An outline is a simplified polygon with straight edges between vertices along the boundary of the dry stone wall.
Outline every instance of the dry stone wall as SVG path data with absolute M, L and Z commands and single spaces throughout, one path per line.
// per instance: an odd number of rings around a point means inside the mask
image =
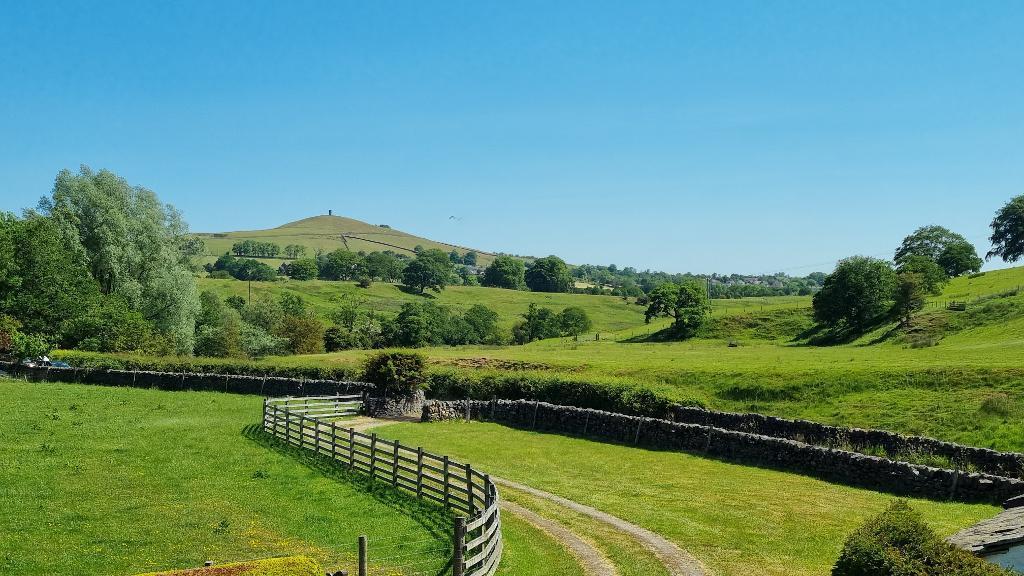
M 40 367 L 29 367 L 12 363 L 0 363 L 0 371 L 36 382 L 55 381 L 87 384 L 173 390 L 215 391 L 276 397 L 289 396 L 315 396 L 359 393 L 373 388 L 372 384 L 351 381 L 309 380 L 268 376 L 267 377 L 200 373 L 179 373 L 72 368 Z
M 632 416 L 523 400 L 461 401 L 430 401 L 424 406 L 422 420 L 432 421 L 468 418 L 501 423 L 520 428 L 574 435 L 655 449 L 686 451 L 733 462 L 800 473 L 831 481 L 912 497 L 998 504 L 1024 493 L 1024 480 L 983 473 L 968 473 L 913 464 L 782 438 L 698 424 Z
M 998 451 L 955 444 L 924 437 L 903 435 L 886 431 L 832 426 L 804 420 L 792 420 L 752 413 L 735 413 L 711 411 L 693 407 L 673 406 L 672 415 L 675 421 L 793 440 L 820 446 L 849 449 L 855 451 L 882 449 L 887 455 L 895 457 L 912 454 L 940 456 L 949 460 L 961 468 L 1001 476 L 1024 479 L 1024 454 Z

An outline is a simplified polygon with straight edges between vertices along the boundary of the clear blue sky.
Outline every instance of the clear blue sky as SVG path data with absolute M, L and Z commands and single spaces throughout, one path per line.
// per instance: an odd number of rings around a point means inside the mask
M 337 213 L 480 249 L 540 255 L 556 253 L 569 261 L 695 272 L 810 272 L 854 253 L 888 256 L 903 236 L 921 224 L 940 223 L 969 236 L 983 254 L 992 212 L 1024 188 L 1024 2 L 954 2 L 265 2 L 3 2 L 0 31 L 0 210 L 18 211 L 49 191 L 57 170 L 82 164 L 114 170 L 180 208 L 195 231 L 265 228 L 332 209 Z

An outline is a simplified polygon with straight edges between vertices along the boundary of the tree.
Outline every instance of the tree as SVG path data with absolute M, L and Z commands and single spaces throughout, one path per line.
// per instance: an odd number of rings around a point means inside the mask
M 991 224 L 992 234 L 990 238 L 993 247 L 987 254 L 988 259 L 997 256 L 1010 263 L 1017 262 L 1024 254 L 1024 194 L 1012 199 L 997 212 Z
M 469 251 L 464 255 L 461 263 L 468 266 L 476 266 L 478 261 L 478 254 L 474 251 Z
M 569 292 L 573 284 L 566 262 L 556 256 L 537 259 L 526 272 L 525 281 L 528 287 L 534 292 Z
M 294 354 L 316 354 L 325 352 L 324 334 L 325 328 L 321 321 L 310 313 L 299 315 L 285 314 L 279 328 L 278 335 L 287 340 L 287 349 Z
M 834 327 L 844 326 L 857 332 L 861 332 L 873 322 L 883 316 L 891 309 L 897 284 L 897 276 L 889 262 L 869 257 L 855 256 L 839 262 L 833 272 L 825 280 L 821 290 L 812 299 L 815 318 L 826 325 Z
M 586 311 L 579 307 L 573 306 L 563 309 L 558 316 L 558 322 L 563 334 L 570 336 L 577 340 L 581 334 L 591 329 L 592 323 Z
M 898 279 L 894 295 L 893 314 L 900 319 L 903 325 L 909 325 L 914 313 L 922 309 L 925 302 L 925 281 L 921 274 L 913 272 L 903 272 L 898 275 Z
M 364 257 L 361 263 L 361 271 L 374 280 L 378 280 L 384 282 L 395 282 L 401 280 L 404 267 L 404 263 L 398 258 L 392 254 L 381 252 L 372 252 Z
M 544 307 L 539 307 L 535 304 L 531 303 L 526 314 L 523 315 L 523 321 L 517 324 L 513 329 L 513 340 L 519 344 L 525 344 L 537 340 L 559 337 L 561 333 L 558 317 L 551 309 Z
M 500 344 L 502 339 L 498 325 L 499 316 L 498 313 L 483 305 L 477 304 L 469 308 L 463 315 L 463 319 L 471 331 L 470 343 Z
M 319 272 L 316 261 L 311 258 L 304 258 L 293 261 L 289 267 L 289 276 L 293 279 L 303 281 L 312 280 L 317 278 Z
M 974 247 L 961 235 L 953 232 L 941 226 L 929 225 L 920 228 L 904 239 L 901 245 L 896 251 L 894 261 L 897 266 L 902 266 L 905 260 L 912 256 L 923 256 L 942 266 L 947 276 L 954 277 L 971 272 L 976 272 L 980 269 L 983 262 L 978 256 Z
M 319 266 L 320 277 L 327 280 L 350 280 L 357 277 L 358 268 L 362 258 L 359 254 L 343 249 L 337 249 L 327 254 L 320 259 Z
M 200 307 L 188 255 L 181 251 L 189 232 L 178 211 L 169 205 L 161 203 L 154 192 L 138 186 L 132 186 L 112 172 L 102 170 L 97 173 L 83 166 L 77 174 L 64 170 L 58 174 L 51 196 L 40 201 L 39 210 L 53 220 L 75 257 L 87 267 L 104 295 L 117 294 L 159 330 L 172 338 L 179 353 L 190 353 L 193 347 L 195 319 Z
M 705 283 L 695 280 L 685 280 L 679 283 L 665 283 L 651 291 L 648 297 L 648 307 L 645 313 L 645 321 L 649 323 L 652 318 L 659 317 L 669 317 L 673 319 L 673 331 L 679 336 L 684 338 L 692 336 L 702 325 L 711 311 Z
M 901 274 L 907 273 L 919 276 L 918 280 L 922 289 L 927 292 L 933 294 L 940 294 L 943 286 L 948 283 L 949 279 L 942 267 L 934 261 L 924 256 L 918 255 L 911 255 L 904 259 L 902 263 L 897 270 Z
M 277 272 L 265 263 L 252 259 L 237 259 L 228 271 L 235 279 L 246 281 L 274 281 L 277 277 Z
M 202 356 L 223 357 L 240 356 L 243 352 L 241 342 L 241 322 L 237 311 L 226 305 L 212 292 L 204 291 L 200 296 L 201 309 L 196 321 L 195 353 Z
M 239 312 L 244 308 L 246 304 L 246 300 L 242 296 L 236 295 L 232 295 L 225 298 L 225 304 L 226 304 L 233 309 Z
M 440 250 L 430 249 L 421 251 L 412 261 L 407 264 L 403 273 L 403 283 L 408 287 L 422 294 L 427 288 L 438 292 L 444 289 L 454 272 L 454 267 L 447 254 Z
M 458 252 L 458 251 L 453 249 L 449 254 L 449 260 L 454 264 L 462 264 L 463 260 L 462 256 Z
M 295 259 L 300 258 L 305 256 L 307 252 L 306 246 L 302 245 L 293 244 L 285 245 L 284 252 L 285 257 L 291 259 Z
M 493 262 L 485 269 L 480 283 L 485 286 L 517 290 L 522 290 L 525 286 L 525 267 L 523 262 L 510 256 L 501 255 L 495 258 Z

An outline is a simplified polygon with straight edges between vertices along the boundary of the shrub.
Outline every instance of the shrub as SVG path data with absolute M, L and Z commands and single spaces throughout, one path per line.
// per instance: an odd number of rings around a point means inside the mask
M 393 395 L 406 396 L 414 393 L 426 383 L 426 358 L 422 354 L 399 351 L 383 351 L 368 357 L 364 367 L 364 376 L 365 380 L 376 385 L 376 391 L 385 396 Z
M 832 572 L 832 576 L 913 576 L 933 574 L 965 576 L 1008 576 L 1012 573 L 976 557 L 942 540 L 922 521 L 920 514 L 913 510 L 906 501 L 897 500 L 879 515 L 871 519 L 848 538 Z

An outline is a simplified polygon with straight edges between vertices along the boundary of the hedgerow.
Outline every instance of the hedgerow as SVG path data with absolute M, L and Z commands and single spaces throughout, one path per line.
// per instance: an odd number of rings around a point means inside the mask
M 52 354 L 53 358 L 65 361 L 75 367 L 96 369 L 207 373 L 258 376 L 275 376 L 279 377 L 349 381 L 362 379 L 362 372 L 358 366 L 310 364 L 300 365 L 281 365 L 263 361 L 253 361 L 238 359 L 225 359 L 186 357 L 121 356 L 75 351 L 57 351 Z

